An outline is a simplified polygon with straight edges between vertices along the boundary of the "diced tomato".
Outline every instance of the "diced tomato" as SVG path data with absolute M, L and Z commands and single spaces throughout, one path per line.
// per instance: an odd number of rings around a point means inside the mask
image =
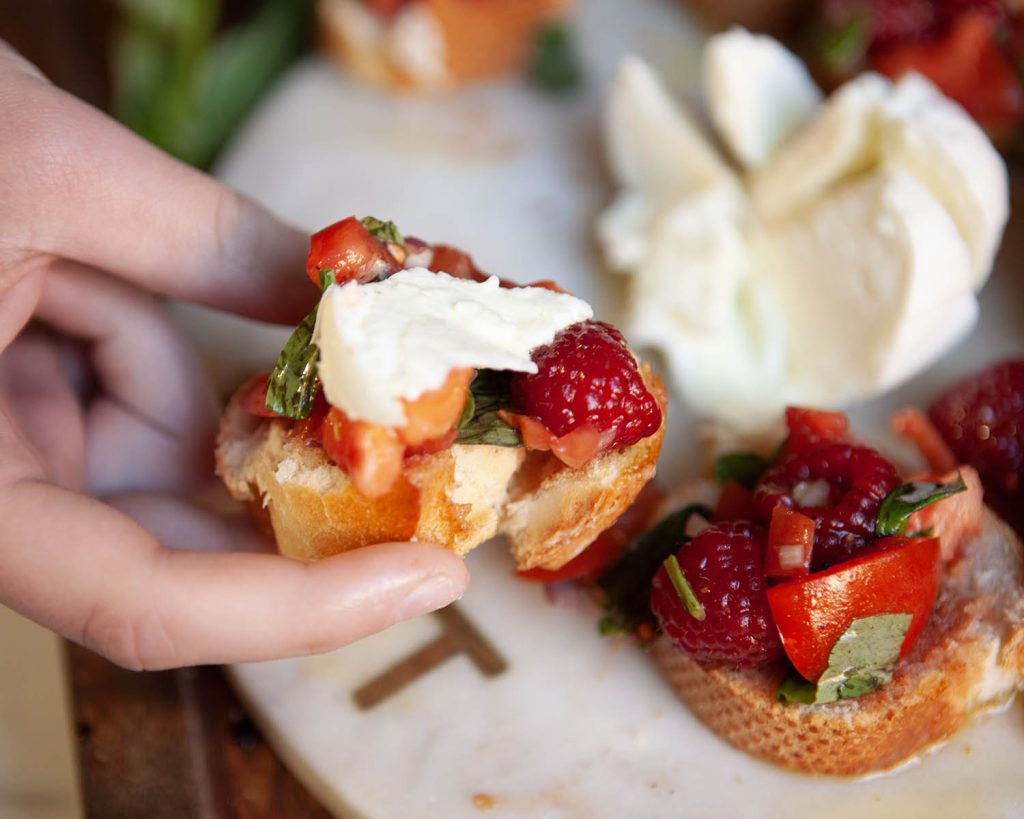
M 319 285 L 319 270 L 332 269 L 338 282 L 353 280 L 365 283 L 386 277 L 400 268 L 385 243 L 374 237 L 356 217 L 348 217 L 321 230 L 312 235 L 306 265 L 306 271 L 312 281 Z
M 844 441 L 849 427 L 848 419 L 842 412 L 790 406 L 785 409 L 785 420 L 789 435 L 784 445 L 786 454 L 805 452 L 827 444 Z
M 393 430 L 362 421 L 352 421 L 336 408 L 332 407 L 325 416 L 322 429 L 322 439 L 325 452 L 336 464 L 346 472 L 358 491 L 368 498 L 375 499 L 387 494 L 401 474 L 405 445 Z
M 945 35 L 934 41 L 909 42 L 881 51 L 873 57 L 874 67 L 894 79 L 911 70 L 919 72 L 936 84 L 943 93 L 959 102 L 993 137 L 1006 136 L 1019 122 L 1024 112 L 1024 90 L 1014 68 L 998 46 L 993 21 L 980 12 L 965 12 L 958 17 Z
M 722 486 L 721 491 L 713 513 L 714 521 L 741 520 L 751 520 L 755 518 L 755 507 L 752 492 L 736 480 L 728 480 Z
M 442 385 L 436 389 L 425 393 L 415 400 L 403 402 L 407 424 L 398 431 L 401 437 L 408 445 L 417 445 L 444 435 L 457 421 L 465 404 L 467 391 L 474 374 L 473 368 L 459 368 L 451 371 Z
M 769 527 L 764 563 L 765 576 L 771 578 L 791 578 L 809 574 L 816 523 L 814 519 L 798 512 L 780 503 L 772 511 Z
M 322 429 L 325 418 L 330 407 L 321 389 L 317 393 L 308 417 L 296 422 L 294 428 L 294 433 L 305 439 L 307 445 L 322 443 Z
M 575 469 L 583 468 L 607 447 L 614 435 L 614 430 L 611 435 L 602 434 L 595 425 L 588 422 L 582 424 L 563 436 L 555 437 L 551 444 L 551 451 L 565 464 Z
M 437 437 L 426 440 L 419 444 L 407 446 L 404 457 L 407 458 L 424 455 L 430 455 L 444 450 L 450 448 L 455 441 L 458 432 L 453 426 L 445 433 Z
M 521 579 L 534 582 L 550 583 L 568 580 L 577 580 L 596 583 L 603 570 L 619 559 L 628 544 L 650 525 L 651 520 L 663 498 L 663 492 L 653 483 L 647 483 L 634 502 L 618 519 L 612 526 L 600 535 L 586 548 L 559 569 L 551 570 L 539 568 L 517 571 L 516 576 Z
M 482 282 L 491 277 L 479 269 L 468 254 L 451 246 L 443 245 L 434 245 L 433 254 L 429 269 L 435 272 L 444 272 L 456 278 Z M 516 283 L 503 279 L 499 279 L 500 287 L 508 289 L 520 287 Z M 553 290 L 554 286 L 548 287 L 548 283 L 541 282 L 531 286 L 547 287 Z
M 910 532 L 927 532 L 940 540 L 943 559 L 947 561 L 953 557 L 964 540 L 979 534 L 983 523 L 985 500 L 980 477 L 975 469 L 967 465 L 961 465 L 947 472 L 920 476 L 916 480 L 944 483 L 955 481 L 959 473 L 967 487 L 967 491 L 951 495 L 912 514 L 905 529 Z
M 595 574 L 617 560 L 625 549 L 629 540 L 613 529 L 609 529 L 598 536 L 590 545 L 559 569 L 549 570 L 538 568 L 517 572 L 517 577 L 528 581 L 548 583 L 582 578 L 583 576 Z
M 538 451 L 551 451 L 557 458 L 570 467 L 577 469 L 584 467 L 611 444 L 614 439 L 615 430 L 603 433 L 590 423 L 584 423 L 562 436 L 555 436 L 539 419 L 509 411 L 501 410 L 498 415 L 509 424 L 518 430 L 526 448 Z
M 269 374 L 264 373 L 253 377 L 241 388 L 239 398 L 240 405 L 248 414 L 260 417 L 274 418 L 282 416 L 266 407 L 266 397 Z
M 443 272 L 455 278 L 482 281 L 487 280 L 487 276 L 477 269 L 470 256 L 462 251 L 447 245 L 434 245 L 433 254 L 429 269 L 435 272 Z
M 816 682 L 828 666 L 829 655 L 838 639 L 856 619 L 883 614 L 910 614 L 912 619 L 901 649 L 901 657 L 912 647 L 924 627 L 935 601 L 941 574 L 940 544 L 937 538 L 907 538 L 895 536 L 882 540 L 873 551 L 826 570 L 775 585 L 767 590 L 768 601 L 786 653 L 798 672 L 811 682 Z
M 498 415 L 503 420 L 518 431 L 526 449 L 540 451 L 547 451 L 551 450 L 551 444 L 555 437 L 542 422 L 529 416 L 519 414 L 506 410 L 499 410 Z
M 947 472 L 956 468 L 957 460 L 952 451 L 943 439 L 941 434 L 925 413 L 916 407 L 906 407 L 894 413 L 889 421 L 894 432 L 914 444 L 932 472 Z

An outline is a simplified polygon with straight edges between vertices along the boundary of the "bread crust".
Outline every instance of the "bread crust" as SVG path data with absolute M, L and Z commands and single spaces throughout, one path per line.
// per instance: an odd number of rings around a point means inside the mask
M 581 470 L 572 470 L 547 453 L 528 453 L 524 448 L 458 444 L 437 453 L 410 458 L 396 484 L 386 496 L 371 500 L 359 493 L 345 474 L 317 446 L 307 446 L 284 421 L 253 417 L 242 407 L 240 394 L 234 395 L 222 417 L 216 452 L 216 468 L 233 498 L 247 503 L 268 524 L 282 554 L 308 562 L 372 543 L 411 540 L 440 544 L 460 555 L 498 534 L 507 534 L 518 568 L 558 568 L 585 548 L 627 508 L 654 474 L 663 435 L 666 397 L 664 386 L 645 363 L 640 367 L 646 383 L 662 409 L 663 423 L 656 433 L 631 446 L 600 455 Z
M 779 765 L 808 773 L 859 776 L 895 768 L 943 742 L 977 714 L 1007 705 L 1024 686 L 1024 580 L 1021 543 L 1013 531 L 990 511 L 986 510 L 982 532 L 966 540 L 946 569 L 935 608 L 927 627 L 909 655 L 897 667 L 892 682 L 878 691 L 853 699 L 818 705 L 782 704 L 775 697 L 786 668 L 780 663 L 763 669 L 741 669 L 700 663 L 675 648 L 667 638 L 660 636 L 651 650 L 655 661 L 686 706 L 718 735 L 737 748 Z

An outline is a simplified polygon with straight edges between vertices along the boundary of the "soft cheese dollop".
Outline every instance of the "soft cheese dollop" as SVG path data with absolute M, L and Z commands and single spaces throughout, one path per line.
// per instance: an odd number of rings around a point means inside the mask
M 442 385 L 451 370 L 463 367 L 536 372 L 530 351 L 551 341 L 561 329 L 593 317 L 589 304 L 571 295 L 537 287 L 501 288 L 495 276 L 481 283 L 419 268 L 402 270 L 383 281 L 367 284 L 347 283 L 328 287 L 321 298 L 313 340 L 320 350 L 319 374 L 327 401 L 353 419 L 368 421 L 383 426 L 400 427 L 406 422 L 402 400 L 412 400 Z
M 939 357 L 971 328 L 977 317 L 976 293 L 987 279 L 1009 213 L 1006 165 L 971 118 L 925 79 L 913 73 L 894 83 L 874 73 L 856 77 L 822 101 L 798 60 L 770 38 L 736 29 L 709 39 L 704 60 L 706 107 L 736 165 L 725 158 L 697 121 L 640 59 L 627 58 L 612 86 L 606 107 L 605 134 L 610 165 L 622 189 L 596 225 L 608 264 L 632 277 L 624 329 L 635 343 L 661 349 L 681 394 L 698 412 L 741 426 L 756 426 L 772 420 L 787 403 L 840 406 L 870 398 L 906 380 Z

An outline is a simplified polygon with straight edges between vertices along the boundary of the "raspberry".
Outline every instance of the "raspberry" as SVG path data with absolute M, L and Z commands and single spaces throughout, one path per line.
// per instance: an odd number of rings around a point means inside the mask
M 816 520 L 816 527 L 812 556 L 812 572 L 846 560 L 873 539 L 878 510 L 884 497 L 901 483 L 894 466 L 873 449 L 835 442 L 808 452 L 798 452 L 780 461 L 764 474 L 754 491 L 754 503 L 758 518 L 768 521 L 774 507 L 780 502 Z
M 770 662 L 782 656 L 782 646 L 768 605 L 762 564 L 765 538 L 764 530 L 748 522 L 729 522 L 709 526 L 678 550 L 677 559 L 684 575 L 704 609 L 705 619 L 699 620 L 688 613 L 673 586 L 664 567 L 659 568 L 652 581 L 650 605 L 663 631 L 678 648 L 702 662 L 721 662 L 739 666 L 759 666 Z
M 826 21 L 836 26 L 841 26 L 862 15 L 866 15 L 868 26 L 868 45 L 873 48 L 925 38 L 933 34 L 938 26 L 938 14 L 937 3 L 932 0 L 826 0 L 823 6 L 823 15 Z
M 985 18 L 991 22 L 993 29 L 997 30 L 1006 23 L 1009 13 L 1005 0 L 940 0 L 937 4 L 937 16 L 940 27 L 947 28 L 953 24 L 957 19 L 966 14 L 974 14 Z
M 1005 21 L 1007 13 L 1003 0 L 825 0 L 823 7 L 823 18 L 833 26 L 843 26 L 860 15 L 867 14 L 868 30 L 868 46 L 874 50 L 916 41 L 927 40 L 940 36 L 961 16 L 969 13 L 979 15 L 999 25 Z
M 645 386 L 635 359 L 622 335 L 614 327 L 602 322 L 586 321 L 572 325 L 558 333 L 552 342 L 533 351 L 532 358 L 539 368 L 536 374 L 516 373 L 511 380 L 510 391 L 513 406 L 517 411 L 541 421 L 552 434 L 561 437 L 588 421 L 612 438 L 607 448 L 628 446 L 658 431 L 662 418 L 660 406 Z
M 1016 493 L 1024 481 L 1024 360 L 1011 360 L 994 365 L 956 384 L 933 404 L 930 410 L 930 418 L 959 459 L 975 467 L 981 476 L 986 489 L 996 492 Z

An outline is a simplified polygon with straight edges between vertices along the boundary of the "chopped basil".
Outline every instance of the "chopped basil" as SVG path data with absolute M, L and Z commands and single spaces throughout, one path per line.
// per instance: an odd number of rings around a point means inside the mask
M 689 539 L 685 534 L 691 516 L 696 514 L 708 520 L 712 519 L 710 509 L 700 504 L 691 504 L 667 516 L 655 527 L 639 536 L 622 556 L 602 573 L 598 583 L 604 593 L 607 615 L 602 624 L 602 633 L 612 633 L 613 627 L 624 633 L 633 633 L 639 625 L 653 623 L 654 619 L 649 606 L 650 582 L 660 565 Z
M 336 274 L 334 268 L 321 268 L 318 272 L 318 281 L 321 291 L 325 290 L 331 285 L 336 284 Z
M 817 696 L 817 686 L 803 678 L 795 669 L 791 669 L 789 674 L 782 681 L 777 692 L 777 699 L 781 702 L 787 703 L 814 704 Z
M 881 537 L 903 534 L 909 519 L 913 513 L 929 505 L 952 495 L 965 491 L 967 487 L 958 473 L 957 480 L 946 483 L 914 482 L 901 485 L 887 495 L 880 506 L 876 524 L 876 536 Z
M 317 314 L 315 306 L 292 333 L 285 345 L 268 380 L 265 407 L 285 417 L 297 420 L 308 417 L 319 386 L 317 371 L 319 349 L 311 342 Z
M 606 615 L 598 622 L 599 633 L 603 636 L 622 636 L 627 634 L 621 622 L 612 615 Z
M 865 58 L 870 40 L 871 23 L 869 13 L 862 11 L 852 14 L 837 27 L 826 32 L 822 38 L 820 52 L 823 60 L 831 72 L 843 75 L 856 71 Z
M 580 84 L 582 75 L 578 58 L 570 30 L 562 23 L 551 23 L 539 27 L 535 35 L 534 46 L 530 74 L 535 85 L 548 92 L 562 92 L 574 89 Z
M 676 554 L 670 554 L 663 563 L 672 585 L 688 614 L 698 621 L 702 621 L 707 617 L 703 606 L 700 602 L 680 566 Z
M 265 407 L 287 418 L 298 420 L 308 417 L 319 388 L 318 368 L 319 350 L 312 342 L 318 309 L 318 304 L 312 310 L 294 330 L 287 341 L 269 377 Z M 336 282 L 335 270 L 331 268 L 321 268 L 318 272 L 318 284 L 322 291 Z
M 722 455 L 717 459 L 715 467 L 715 475 L 719 483 L 725 483 L 729 481 L 735 481 L 748 489 L 753 489 L 762 475 L 768 467 L 770 463 L 769 459 L 759 454 L 751 452 L 733 452 Z
M 509 406 L 508 385 L 508 375 L 497 371 L 480 370 L 473 379 L 465 405 L 456 426 L 457 430 L 456 443 L 465 444 L 492 445 L 513 447 L 522 445 L 522 440 L 518 432 L 498 416 L 498 411 Z
M 391 243 L 404 246 L 404 239 L 394 222 L 381 220 L 377 218 L 368 216 L 360 220 L 363 226 L 376 238 L 384 242 Z
M 780 686 L 778 694 L 779 701 L 818 704 L 861 696 L 879 689 L 890 681 L 912 618 L 911 614 L 886 614 L 861 618 L 853 621 L 831 650 L 827 669 L 815 684 L 794 676 L 787 677 Z

